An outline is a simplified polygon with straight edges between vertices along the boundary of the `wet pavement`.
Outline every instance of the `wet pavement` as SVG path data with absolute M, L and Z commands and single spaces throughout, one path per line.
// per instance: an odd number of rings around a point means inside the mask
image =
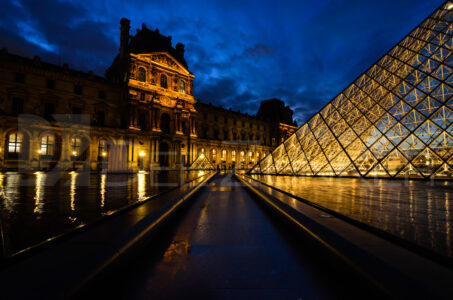
M 439 181 L 401 180 L 349 178 L 280 176 L 262 175 L 253 175 L 252 177 L 262 182 L 361 222 L 377 228 L 422 247 L 432 250 L 441 255 L 453 258 L 453 181 Z
M 129 205 L 140 202 L 152 196 L 200 176 L 200 171 L 156 171 L 149 173 L 127 174 L 96 174 L 72 172 L 67 173 L 59 172 L 36 172 L 31 174 L 14 172 L 0 173 L 0 215 L 5 234 L 6 253 L 9 255 L 85 224 L 101 218 Z
M 116 272 L 112 272 L 97 281 L 85 292 L 91 296 L 116 297 L 139 299 L 302 299 L 372 298 L 383 296 L 376 289 L 353 271 L 349 267 L 305 236 L 296 233 L 285 225 L 270 212 L 257 204 L 247 191 L 229 174 L 217 176 L 204 188 L 185 212 L 175 220 L 171 228 L 160 234 L 158 240 L 151 241 L 147 249 L 119 268 Z

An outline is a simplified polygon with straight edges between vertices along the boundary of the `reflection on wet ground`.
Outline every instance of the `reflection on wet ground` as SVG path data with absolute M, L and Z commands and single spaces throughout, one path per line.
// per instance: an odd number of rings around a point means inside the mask
M 67 173 L 52 173 L 39 172 L 28 174 L 14 172 L 0 173 L 0 197 L 1 219 L 5 234 L 5 244 L 8 255 L 43 241 L 81 225 L 85 224 L 119 209 L 138 202 L 158 193 L 181 184 L 202 175 L 203 171 L 156 171 L 148 173 L 128 174 L 95 174 L 71 172 Z
M 336 257 L 332 257 L 311 240 L 294 233 L 273 218 L 269 211 L 263 209 L 240 183 L 229 174 L 216 176 L 202 189 L 189 208 L 176 219 L 174 224 L 155 239 L 144 250 L 118 269 L 118 273 L 110 273 L 83 295 L 93 297 L 139 299 L 355 299 L 364 296 L 363 289 L 378 299 L 379 290 L 363 279 L 345 265 L 339 263 Z M 334 274 L 342 274 L 339 279 Z
M 446 256 L 453 257 L 452 227 L 453 217 L 453 182 L 439 181 L 398 180 L 378 179 L 343 178 L 323 177 L 302 177 L 259 175 L 252 175 L 253 178 L 329 209 L 380 229 Z

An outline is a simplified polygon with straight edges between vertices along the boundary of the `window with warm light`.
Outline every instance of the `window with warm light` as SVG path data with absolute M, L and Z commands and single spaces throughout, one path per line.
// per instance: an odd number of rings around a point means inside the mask
M 224 162 L 226 159 L 226 150 L 222 150 L 221 158 Z
M 53 135 L 43 135 L 41 139 L 41 143 L 40 154 L 45 157 L 50 157 L 54 155 L 55 145 L 55 139 Z
M 16 132 L 14 133 L 9 134 L 8 141 L 8 153 L 14 154 L 18 154 L 21 152 L 23 140 L 23 135 L 19 133 Z

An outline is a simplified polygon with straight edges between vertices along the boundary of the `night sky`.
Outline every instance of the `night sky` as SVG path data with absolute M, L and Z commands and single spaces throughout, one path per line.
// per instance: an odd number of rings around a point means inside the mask
M 285 101 L 294 111 L 299 125 L 335 96 L 445 1 L 439 0 L 360 0 L 341 1 L 333 0 L 271 1 L 256 0 L 186 1 L 159 0 L 134 2 L 97 0 L 93 1 L 5 0 L 0 11 L 0 47 L 7 47 L 10 52 L 30 57 L 39 55 L 43 61 L 59 64 L 66 62 L 74 69 L 85 71 L 91 70 L 102 76 L 119 50 L 119 22 L 122 16 L 131 20 L 131 34 L 145 22 L 150 29 L 158 28 L 162 34 L 172 36 L 173 45 L 179 42 L 185 43 L 186 57 L 190 69 L 195 75 L 194 96 L 204 102 L 255 114 L 261 100 L 276 97 Z

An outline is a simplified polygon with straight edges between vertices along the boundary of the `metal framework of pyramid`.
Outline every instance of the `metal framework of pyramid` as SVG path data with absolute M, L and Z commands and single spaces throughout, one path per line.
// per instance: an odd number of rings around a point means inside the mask
M 215 168 L 214 166 L 204 154 L 201 154 L 192 164 L 189 168 L 191 170 L 214 170 Z
M 248 173 L 320 176 L 408 177 L 431 178 L 451 178 L 453 174 L 453 87 L 453 58 L 452 54 L 453 42 L 453 2 L 447 1 L 400 42 L 302 126 L 291 136 L 251 169 Z

